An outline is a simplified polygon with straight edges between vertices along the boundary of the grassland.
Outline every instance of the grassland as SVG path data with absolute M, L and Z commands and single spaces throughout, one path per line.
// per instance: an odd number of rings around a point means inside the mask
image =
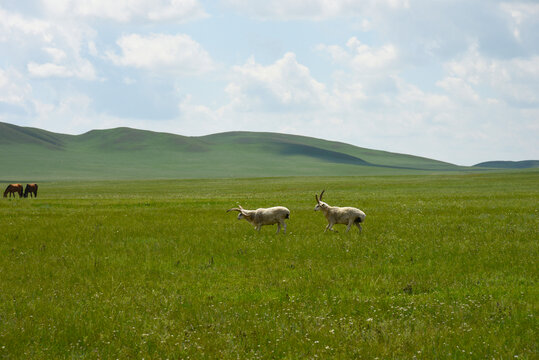
M 538 358 L 539 274 L 539 171 L 513 173 L 418 176 L 260 178 L 256 179 L 98 182 L 42 182 L 38 199 L 0 199 L 0 358 L 12 359 L 91 358 L 326 358 L 465 358 L 528 359 Z M 322 214 L 313 212 L 315 193 L 325 188 L 328 204 L 358 206 L 368 214 L 361 236 L 355 232 L 322 233 L 326 223 Z M 275 235 L 275 227 L 263 227 L 260 233 L 225 210 L 240 202 L 246 209 L 281 204 L 292 209 L 287 235 Z

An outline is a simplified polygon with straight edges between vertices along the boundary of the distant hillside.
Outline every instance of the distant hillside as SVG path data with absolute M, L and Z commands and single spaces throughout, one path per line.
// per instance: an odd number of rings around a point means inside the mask
M 273 133 L 245 132 L 230 132 L 197 137 L 189 137 L 172 134 L 125 128 L 102 130 L 93 130 L 81 135 L 58 134 L 39 129 L 0 123 L 0 149 L 1 181 L 22 181 L 66 179 L 134 179 L 242 177 L 346 175 L 368 175 L 426 173 L 470 170 L 468 168 L 426 158 L 362 148 L 343 143 L 301 136 Z
M 71 136 L 68 135 L 57 134 L 36 128 L 22 127 L 0 122 L 0 145 L 7 144 L 17 145 L 26 144 L 36 145 L 51 149 L 60 149 L 65 145 L 65 140 Z
M 535 168 L 539 168 L 539 160 L 526 160 L 524 161 L 492 161 L 484 162 L 474 165 L 474 167 L 492 168 L 507 169 L 518 169 Z

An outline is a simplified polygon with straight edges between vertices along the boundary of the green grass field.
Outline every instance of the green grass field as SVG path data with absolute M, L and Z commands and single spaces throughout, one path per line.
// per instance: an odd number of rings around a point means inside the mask
M 368 358 L 441 358 L 538 359 L 539 297 L 539 171 L 492 174 L 367 177 L 308 177 L 213 180 L 74 182 L 43 182 L 37 199 L 0 199 L 0 359 L 96 358 L 119 359 L 238 358 Z M 368 214 L 361 234 L 336 224 L 337 233 L 323 233 L 326 223 L 322 214 L 314 211 L 314 194 L 326 188 L 325 201 L 332 205 L 357 206 Z M 287 234 L 275 235 L 276 226 L 264 226 L 260 233 L 225 210 L 239 203 L 247 209 L 282 204 L 291 210 Z

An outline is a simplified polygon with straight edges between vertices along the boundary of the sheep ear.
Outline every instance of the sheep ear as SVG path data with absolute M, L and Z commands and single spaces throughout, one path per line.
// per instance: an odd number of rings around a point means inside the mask
M 320 201 L 322 201 L 322 198 L 325 191 L 325 189 L 321 192 L 320 197 Z

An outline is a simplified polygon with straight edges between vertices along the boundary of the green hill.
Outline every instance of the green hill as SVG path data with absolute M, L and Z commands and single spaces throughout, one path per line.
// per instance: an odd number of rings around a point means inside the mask
M 539 168 L 539 160 L 526 160 L 524 161 L 492 161 L 484 162 L 474 165 L 474 167 L 490 168 L 505 169 L 522 169 L 535 168 Z
M 300 136 L 272 133 L 244 132 L 230 132 L 197 137 L 192 137 L 126 128 L 103 130 L 93 130 L 81 135 L 58 134 L 39 129 L 0 123 L 0 161 L 1 169 L 0 181 L 30 181 L 64 179 L 155 179 L 178 178 L 258 177 L 279 176 L 344 175 L 367 175 L 425 173 L 471 169 L 420 157 L 361 148 L 347 144 Z

